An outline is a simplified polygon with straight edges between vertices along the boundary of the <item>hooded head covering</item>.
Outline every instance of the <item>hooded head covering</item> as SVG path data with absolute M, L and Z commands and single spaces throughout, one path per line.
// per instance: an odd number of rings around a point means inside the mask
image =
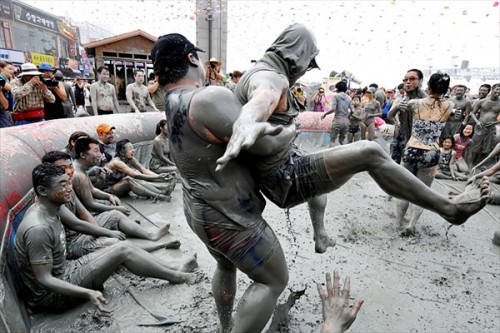
M 304 74 L 309 68 L 320 68 L 316 63 L 315 58 L 319 52 L 314 34 L 309 28 L 304 25 L 299 23 L 295 23 L 287 27 L 278 37 L 266 51 L 266 53 L 261 60 L 276 68 L 280 72 L 288 77 L 291 85 Z

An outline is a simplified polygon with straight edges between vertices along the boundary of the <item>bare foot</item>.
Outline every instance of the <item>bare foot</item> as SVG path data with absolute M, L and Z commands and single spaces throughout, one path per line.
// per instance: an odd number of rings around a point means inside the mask
M 182 272 L 178 271 L 180 272 L 176 272 L 176 276 L 175 278 L 171 278 L 170 277 L 169 282 L 175 284 L 180 284 L 184 283 L 189 284 L 195 284 L 198 280 L 197 274 L 195 273 L 188 273 Z
M 489 198 L 490 193 L 489 186 L 489 181 L 487 177 L 483 177 L 478 184 L 474 184 L 470 187 L 466 187 L 465 192 L 457 196 L 451 197 L 450 198 L 456 209 L 456 213 L 452 216 L 442 216 L 449 222 L 456 225 L 461 225 L 471 216 L 475 214 L 485 206 Z
M 163 201 L 170 202 L 172 197 L 168 196 L 162 194 L 158 194 L 157 196 L 153 198 L 154 203 L 158 202 L 159 201 Z
M 190 258 L 181 266 L 179 270 L 182 272 L 192 272 L 197 268 L 198 268 L 197 258 L 197 254 L 196 253 Z
M 318 253 L 325 253 L 328 247 L 333 247 L 337 244 L 335 238 L 329 237 L 329 236 L 325 234 L 326 235 L 321 235 L 317 237 L 315 237 L 315 252 Z
M 415 236 L 415 228 L 411 226 L 406 226 L 403 231 L 400 233 L 401 237 L 410 237 Z
M 178 240 L 173 240 L 175 241 L 171 241 L 165 244 L 164 248 L 167 249 L 179 249 L 181 245 L 181 242 Z
M 170 224 L 167 224 L 159 228 L 152 238 L 151 240 L 155 241 L 161 238 L 169 232 Z

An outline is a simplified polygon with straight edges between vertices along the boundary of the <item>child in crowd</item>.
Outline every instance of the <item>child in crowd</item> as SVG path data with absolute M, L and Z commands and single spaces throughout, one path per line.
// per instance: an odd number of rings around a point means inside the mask
M 467 176 L 464 174 L 457 171 L 456 160 L 456 151 L 452 149 L 455 145 L 455 141 L 453 137 L 445 137 L 442 141 L 440 149 L 440 156 L 438 168 L 435 178 L 440 179 L 466 180 L 467 180 Z
M 353 112 L 349 115 L 350 123 L 348 131 L 347 140 L 348 143 L 353 143 L 351 142 L 359 141 L 361 136 L 361 128 L 360 123 L 364 120 L 365 116 L 364 109 L 360 105 L 360 95 L 355 95 L 352 99 L 353 104 L 354 108 Z

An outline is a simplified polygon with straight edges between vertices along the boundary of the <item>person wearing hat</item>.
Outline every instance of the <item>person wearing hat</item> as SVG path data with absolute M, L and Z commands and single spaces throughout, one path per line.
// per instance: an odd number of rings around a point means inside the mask
M 224 76 L 221 71 L 221 65 L 223 64 L 214 57 L 211 57 L 209 61 L 205 62 L 206 71 L 205 74 L 205 84 L 206 86 L 211 85 L 220 86 L 224 86 Z
M 101 153 L 101 162 L 99 166 L 103 167 L 115 157 L 116 153 L 116 143 L 114 140 L 114 133 L 115 127 L 109 125 L 105 123 L 100 123 L 97 127 L 96 131 L 98 136 L 99 145 Z
M 55 103 L 44 103 L 45 120 L 49 120 L 66 118 L 66 115 L 63 104 L 68 98 L 66 91 L 62 82 L 55 79 L 54 74 L 56 70 L 51 64 L 46 62 L 42 62 L 39 66 L 39 70 L 43 73 L 43 79 L 47 86 L 50 91 L 52 91 L 55 97 Z
M 21 67 L 21 72 L 16 79 L 12 80 L 11 84 L 12 88 L 12 93 L 14 97 L 14 111 L 11 115 L 15 125 L 20 125 L 43 121 L 45 120 L 44 102 L 49 103 L 55 103 L 55 97 L 41 78 L 43 75 L 33 63 L 24 63 Z

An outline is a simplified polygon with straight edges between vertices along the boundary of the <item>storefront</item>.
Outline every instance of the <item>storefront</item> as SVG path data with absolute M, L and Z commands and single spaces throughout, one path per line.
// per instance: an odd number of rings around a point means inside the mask
M 94 60 L 95 64 L 94 70 L 103 65 L 109 68 L 111 78 L 110 82 L 115 84 L 119 100 L 126 100 L 125 91 L 127 84 L 134 82 L 133 74 L 135 69 L 143 69 L 147 78 L 152 71 L 152 64 L 150 58 L 150 51 L 157 38 L 141 30 L 138 30 L 104 39 L 86 44 L 85 47 L 88 57 Z

